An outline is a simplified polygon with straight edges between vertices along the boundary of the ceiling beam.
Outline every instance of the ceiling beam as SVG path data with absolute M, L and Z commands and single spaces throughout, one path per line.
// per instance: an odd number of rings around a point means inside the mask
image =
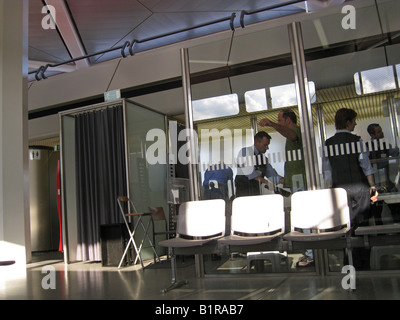
M 54 7 L 55 11 L 55 17 L 53 17 L 60 34 L 70 53 L 73 59 L 81 57 L 87 54 L 85 50 L 75 26 L 71 17 L 69 10 L 68 10 L 64 0 L 45 0 L 46 5 Z M 90 63 L 88 59 L 82 59 L 75 62 L 77 68 L 89 67 Z

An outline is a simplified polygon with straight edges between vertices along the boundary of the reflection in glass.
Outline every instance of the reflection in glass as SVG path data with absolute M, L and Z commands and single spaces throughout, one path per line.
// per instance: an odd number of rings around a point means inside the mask
M 291 84 L 282 85 L 271 87 L 269 89 L 269 97 L 271 101 L 272 108 L 281 108 L 286 107 L 293 106 L 297 105 L 297 97 L 296 93 L 295 84 L 291 82 Z M 247 112 L 255 112 L 259 111 L 268 110 L 267 97 L 266 91 L 263 87 L 263 89 L 252 90 L 245 93 L 245 98 L 246 108 Z M 310 81 L 309 83 L 310 97 L 312 103 L 316 102 L 315 86 L 314 82 Z
M 272 105 L 272 108 L 280 108 L 292 106 L 297 105 L 297 98 L 295 84 L 291 82 L 291 84 L 276 86 L 270 88 L 270 92 Z M 312 103 L 314 103 L 316 99 L 315 90 L 315 86 L 314 82 L 310 81 L 309 82 L 310 98 Z
M 388 66 L 386 67 L 376 68 L 374 69 L 358 72 L 354 74 L 354 78 L 356 91 L 358 95 L 373 93 L 390 90 L 396 89 L 396 84 L 393 66 Z
M 254 112 L 258 111 L 267 110 L 268 109 L 267 104 L 266 90 L 264 88 L 262 89 L 253 90 L 245 92 L 245 98 L 246 108 L 247 112 Z
M 221 117 L 225 116 L 234 115 L 239 113 L 239 103 L 237 94 L 231 94 L 209 98 L 204 99 L 196 100 L 192 102 L 193 110 L 193 115 L 194 121 Z

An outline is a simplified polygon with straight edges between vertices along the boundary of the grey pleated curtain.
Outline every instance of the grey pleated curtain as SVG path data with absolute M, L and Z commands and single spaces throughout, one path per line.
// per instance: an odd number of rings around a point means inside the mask
M 77 256 L 78 260 L 101 261 L 100 226 L 104 224 L 122 223 L 122 221 L 116 200 L 117 196 L 127 194 L 124 130 L 123 110 L 122 106 L 87 112 L 75 116 L 77 189 L 78 241 Z

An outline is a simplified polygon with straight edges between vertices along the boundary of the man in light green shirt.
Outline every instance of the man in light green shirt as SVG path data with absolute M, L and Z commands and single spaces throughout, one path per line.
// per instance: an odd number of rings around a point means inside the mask
M 278 115 L 278 122 L 275 123 L 266 118 L 262 119 L 259 124 L 261 126 L 268 126 L 273 128 L 283 136 L 286 138 L 285 150 L 286 156 L 286 160 L 284 170 L 284 187 L 289 188 L 293 192 L 307 189 L 304 159 L 301 133 L 301 129 L 297 124 L 297 118 L 294 112 L 289 109 L 283 109 Z M 314 264 L 313 253 L 312 249 L 308 249 L 295 265 L 299 267 L 307 267 Z
M 297 124 L 297 118 L 295 113 L 289 109 L 283 109 L 278 115 L 278 120 L 277 124 L 266 118 L 265 118 L 260 121 L 260 126 L 269 126 L 273 128 L 283 136 L 286 138 L 285 150 L 286 156 L 286 160 L 284 170 L 284 188 L 290 188 L 292 192 L 299 190 L 306 190 L 306 179 L 304 159 L 302 142 L 301 131 L 300 127 Z

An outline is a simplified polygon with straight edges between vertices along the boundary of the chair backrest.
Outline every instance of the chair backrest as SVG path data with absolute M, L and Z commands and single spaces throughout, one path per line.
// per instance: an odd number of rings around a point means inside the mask
M 137 212 L 132 200 L 129 197 L 125 196 L 117 196 L 117 200 L 120 210 L 123 215 L 128 213 L 131 212 Z
M 224 234 L 225 230 L 225 201 L 221 199 L 214 199 L 210 200 L 189 201 L 181 204 L 179 208 L 179 213 L 177 222 L 176 233 L 181 236 L 196 237 L 210 237 Z
M 149 207 L 150 212 L 151 216 L 154 221 L 159 221 L 166 220 L 166 218 L 163 207 Z
M 307 229 L 326 230 L 346 225 L 350 228 L 350 210 L 348 204 L 348 198 L 346 190 L 341 188 L 334 188 L 330 189 L 313 190 L 305 191 L 300 191 L 293 194 L 291 198 L 291 221 L 292 231 L 296 228 Z
M 272 233 L 278 231 L 284 231 L 285 224 L 284 201 L 283 196 L 279 194 L 269 194 L 265 195 L 260 195 L 239 197 L 234 199 L 232 203 L 232 209 L 231 232 L 233 234 L 259 235 Z

